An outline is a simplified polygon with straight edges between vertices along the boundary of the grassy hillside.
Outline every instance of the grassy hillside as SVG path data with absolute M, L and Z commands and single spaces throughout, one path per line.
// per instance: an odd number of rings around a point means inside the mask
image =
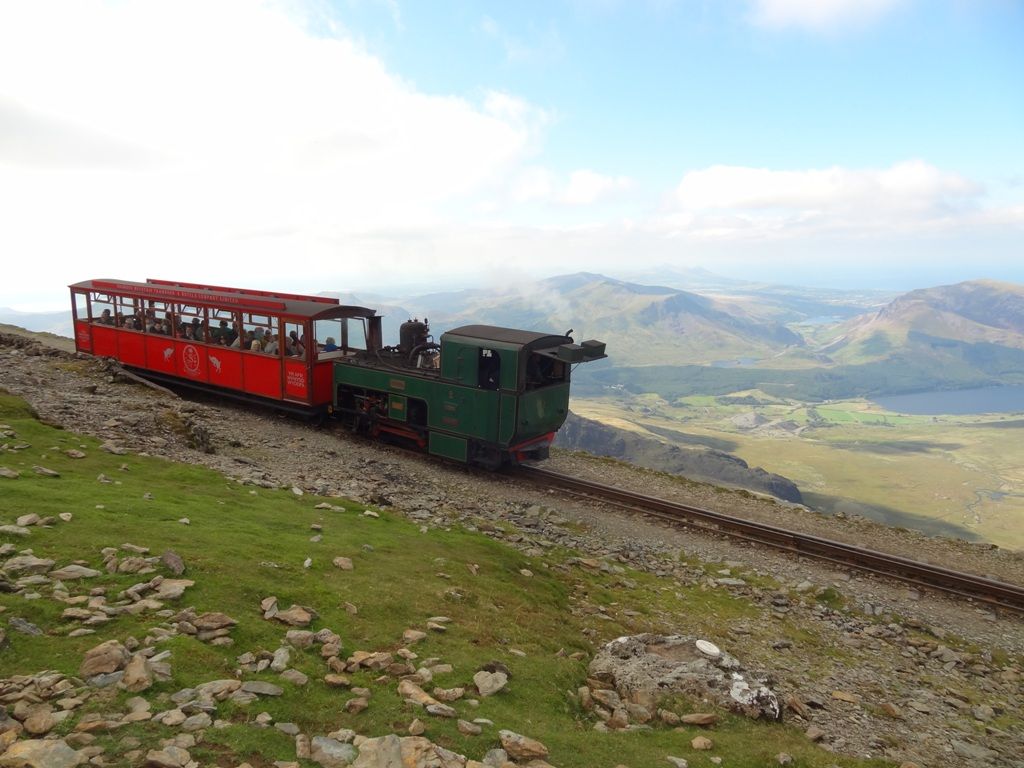
M 237 620 L 230 647 L 217 647 L 171 631 L 156 647 L 170 651 L 171 678 L 144 692 L 154 712 L 173 707 L 170 694 L 207 681 L 236 677 L 238 654 L 278 649 L 287 628 L 260 616 L 260 599 L 275 594 L 282 605 L 309 605 L 320 615 L 310 629 L 330 628 L 342 636 L 343 653 L 400 649 L 406 628 L 425 629 L 429 616 L 448 616 L 447 629 L 411 646 L 421 665 L 430 656 L 453 667 L 435 677 L 434 686 L 465 686 L 483 663 L 499 659 L 513 673 L 506 689 L 473 707 L 463 699 L 454 703 L 462 718 L 489 718 L 480 736 L 463 736 L 453 720 L 432 718 L 402 702 L 393 679 L 368 670 L 351 674 L 351 686 L 370 689 L 369 708 L 356 715 L 343 709 L 353 692 L 324 684 L 325 664 L 317 651 L 293 652 L 292 666 L 310 677 L 301 688 L 269 671 L 243 675 L 281 685 L 284 695 L 243 705 L 221 702 L 215 714 L 227 727 L 209 728 L 191 755 L 203 765 L 235 766 L 244 760 L 259 768 L 296 757 L 292 737 L 274 728 L 255 727 L 254 718 L 261 711 L 312 736 L 347 727 L 369 736 L 404 731 L 415 716 L 423 718 L 430 739 L 477 759 L 497 744 L 498 728 L 511 728 L 546 743 L 554 765 L 579 768 L 664 765 L 667 754 L 689 758 L 692 765 L 708 765 L 707 754 L 693 751 L 688 742 L 702 731 L 694 727 L 599 734 L 572 694 L 586 680 L 586 663 L 596 644 L 629 632 L 689 630 L 720 641 L 737 619 L 752 617 L 756 609 L 719 591 L 673 584 L 618 567 L 604 571 L 579 567 L 564 550 L 533 558 L 463 527 L 423 527 L 391 514 L 365 515 L 364 508 L 336 498 L 328 509 L 316 508 L 324 499 L 242 486 L 208 470 L 140 456 L 116 456 L 99 449 L 98 442 L 38 423 L 22 401 L 0 394 L 0 421 L 6 434 L 0 465 L 21 473 L 16 479 L 0 478 L 3 502 L 0 524 L 30 513 L 56 518 L 49 527 L 31 527 L 29 535 L 1 534 L 8 552 L 26 549 L 61 566 L 74 561 L 103 571 L 101 549 L 131 544 L 157 555 L 171 548 L 183 558 L 194 586 L 165 613 L 122 614 L 94 627 L 95 635 L 68 636 L 80 624 L 61 615 L 67 606 L 40 584 L 38 600 L 0 592 L 0 624 L 6 625 L 6 642 L 0 653 L 0 677 L 49 670 L 76 675 L 85 651 L 105 640 L 154 637 L 153 628 L 171 629 L 175 610 L 193 605 L 197 612 L 222 611 Z M 795 766 L 878 766 L 884 763 L 840 758 L 811 744 L 795 726 L 763 724 L 725 715 L 713 731 L 714 752 L 735 768 L 768 766 L 779 751 L 793 754 Z M 146 720 L 95 735 L 110 765 L 124 765 L 133 738 L 144 750 L 177 731 Z M 122 591 L 153 575 L 104 573 L 97 577 L 63 584 L 73 597 L 103 591 L 112 603 Z M 107 693 L 91 697 L 55 730 L 67 734 L 89 713 L 125 712 L 130 694 L 106 688 Z M 817 651 L 813 635 L 784 619 L 774 622 L 773 635 L 792 638 L 804 654 Z M 14 616 L 38 625 L 43 635 L 24 635 L 13 629 Z M 350 557 L 353 570 L 335 568 L 332 559 Z M 700 710 L 701 702 L 680 702 L 678 712 Z M 36 474 L 34 465 L 57 471 L 59 478 Z M 824 654 L 823 675 L 835 660 Z M 67 456 L 71 449 L 85 453 L 84 459 Z
M 1024 286 L 988 281 L 972 281 L 953 285 L 912 291 L 897 298 L 877 312 L 856 318 L 838 327 L 821 350 L 840 363 L 858 363 L 889 358 L 898 355 L 964 356 L 957 351 L 972 348 L 998 349 L 1003 356 L 1012 356 L 1019 368 L 1021 357 L 1012 353 L 1024 351 Z

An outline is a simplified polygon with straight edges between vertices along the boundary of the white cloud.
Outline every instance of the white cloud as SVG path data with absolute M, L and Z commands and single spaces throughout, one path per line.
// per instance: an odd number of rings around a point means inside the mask
M 811 229 L 866 228 L 906 231 L 965 216 L 974 209 L 983 191 L 980 186 L 961 175 L 939 169 L 920 160 L 909 160 L 881 169 L 850 169 L 838 167 L 792 171 L 730 166 L 715 166 L 687 173 L 672 194 L 666 219 L 673 227 L 704 231 L 715 237 L 753 233 L 793 234 Z
M 571 174 L 568 183 L 561 196 L 561 202 L 572 205 L 588 205 L 616 192 L 629 189 L 631 185 L 630 179 L 621 176 L 615 177 L 605 175 L 589 170 L 578 170 Z
M 522 169 L 511 182 L 509 188 L 509 197 L 515 203 L 544 202 L 553 200 L 555 196 L 556 181 L 552 172 L 546 168 L 533 166 Z
M 492 91 L 471 98 L 424 92 L 391 72 L 333 22 L 299 17 L 295 0 L 284 6 L 237 0 L 52 0 L 0 1 L 0 255 L 4 261 L 0 306 L 66 300 L 65 284 L 90 277 L 165 278 L 303 290 L 344 289 L 357 284 L 383 293 L 393 286 L 510 265 L 543 273 L 603 268 L 650 259 L 698 258 L 700 247 L 749 249 L 748 255 L 775 242 L 787 258 L 799 247 L 808 253 L 835 231 L 884 237 L 924 227 L 966 233 L 993 231 L 1019 245 L 1022 209 L 981 209 L 981 192 L 968 180 L 917 160 L 868 171 L 837 168 L 790 171 L 715 166 L 685 174 L 665 210 L 644 217 L 633 180 L 584 166 L 567 173 L 545 168 L 542 150 L 551 115 L 514 94 Z M 630 225 L 609 217 L 612 208 L 635 219 Z
M 509 188 L 509 198 L 516 203 L 554 203 L 567 206 L 588 206 L 607 199 L 615 194 L 631 189 L 633 185 L 632 180 L 624 176 L 610 176 L 586 169 L 581 169 L 571 172 L 567 178 L 563 180 L 558 178 L 555 173 L 546 168 L 533 166 L 525 168 L 514 177 Z
M 443 225 L 461 204 L 500 183 L 533 152 L 547 119 L 543 111 L 509 94 L 486 92 L 478 100 L 420 92 L 343 34 L 324 36 L 325 26 L 296 14 L 299 6 L 232 0 L 178 0 L 109 3 L 98 0 L 0 2 L 0 210 L 4 210 L 0 249 L 7 264 L 5 301 L 12 286 L 35 284 L 42 264 L 49 279 L 72 281 L 99 273 L 139 277 L 141 273 L 175 275 L 187 268 L 200 280 L 238 282 L 238 272 L 253 277 L 299 263 L 313 272 L 342 257 L 357 261 L 361 255 L 341 249 L 345 234 Z
M 853 25 L 863 25 L 874 21 L 890 12 L 906 0 L 752 0 L 751 20 L 757 25 L 772 28 L 798 27 L 818 32 L 835 30 Z

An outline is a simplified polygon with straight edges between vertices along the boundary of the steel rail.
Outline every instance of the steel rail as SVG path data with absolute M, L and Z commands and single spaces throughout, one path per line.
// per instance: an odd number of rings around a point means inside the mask
M 677 523 L 685 521 L 690 525 L 744 540 L 766 545 L 795 554 L 822 560 L 968 598 L 993 606 L 1024 613 L 1024 587 L 972 574 L 960 572 L 907 558 L 749 520 L 697 507 L 639 494 L 533 466 L 523 465 L 510 471 L 511 476 L 517 476 L 539 485 L 589 498 Z

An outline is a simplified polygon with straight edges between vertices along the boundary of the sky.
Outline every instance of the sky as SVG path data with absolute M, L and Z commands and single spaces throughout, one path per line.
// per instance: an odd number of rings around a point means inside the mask
M 698 266 L 729 277 L 814 286 L 903 289 L 982 278 L 1024 282 L 1024 4 L 1015 0 L 418 0 L 145 0 L 0 1 L 0 305 L 31 312 L 65 307 L 69 283 L 91 278 L 164 279 L 311 292 L 357 290 L 392 296 L 449 287 L 494 285 L 585 270 L 623 277 Z

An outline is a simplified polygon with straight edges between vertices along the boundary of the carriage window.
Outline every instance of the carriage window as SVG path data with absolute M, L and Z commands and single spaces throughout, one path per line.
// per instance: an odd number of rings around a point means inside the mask
M 220 308 L 208 308 L 208 324 L 209 342 L 216 345 L 230 347 L 235 346 L 239 336 L 238 330 L 241 325 L 240 315 L 235 310 Z
M 149 300 L 143 311 L 143 330 L 148 333 L 152 333 L 164 335 L 172 335 L 174 326 L 172 306 L 166 302 Z
M 75 320 L 84 321 L 88 319 L 88 294 L 75 292 L 73 294 L 74 308 L 73 306 Z
M 363 318 L 347 318 L 342 321 L 344 329 L 345 346 L 347 350 L 357 350 L 362 351 L 367 349 L 367 339 L 366 320 Z
M 204 308 L 186 305 L 177 305 L 175 334 L 179 339 L 203 342 L 208 341 L 208 330 Z
M 285 356 L 299 358 L 306 358 L 306 352 L 307 344 L 305 336 L 305 327 L 301 324 L 290 322 L 285 322 L 284 327 L 283 340 Z
M 317 351 L 322 353 L 359 351 L 366 350 L 366 332 L 364 322 L 361 318 L 342 318 L 344 319 L 316 320 L 314 326 Z
M 343 350 L 347 342 L 344 332 L 344 321 L 334 319 L 332 320 L 315 320 L 314 325 L 314 345 L 317 353 L 328 353 Z
M 141 300 L 124 297 L 114 299 L 115 307 L 116 323 L 118 327 L 127 330 L 142 330 L 142 307 Z
M 273 337 L 276 333 L 276 319 L 269 316 L 267 316 L 246 313 L 242 315 L 243 319 L 240 349 L 262 353 L 268 345 L 272 345 Z
M 105 325 L 113 326 L 116 324 L 115 305 L 116 298 L 106 294 L 93 293 L 91 299 L 91 318 L 93 322 Z
M 496 390 L 499 388 L 500 380 L 500 358 L 496 350 L 485 348 L 479 349 L 478 364 L 478 386 L 483 389 Z

